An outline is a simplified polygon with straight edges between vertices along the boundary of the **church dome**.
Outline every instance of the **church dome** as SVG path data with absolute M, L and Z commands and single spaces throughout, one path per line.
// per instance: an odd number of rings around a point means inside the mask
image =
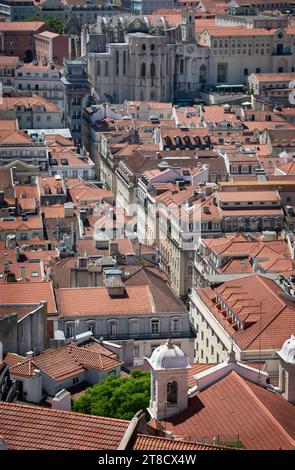
M 164 345 L 162 345 L 155 349 L 150 359 L 150 363 L 154 369 L 175 369 L 186 368 L 189 366 L 189 362 L 186 356 L 182 350 L 177 346 L 172 344 L 169 339 Z
M 277 353 L 282 360 L 287 363 L 291 364 L 295 364 L 295 336 L 291 334 L 291 337 L 285 341 L 280 351 Z

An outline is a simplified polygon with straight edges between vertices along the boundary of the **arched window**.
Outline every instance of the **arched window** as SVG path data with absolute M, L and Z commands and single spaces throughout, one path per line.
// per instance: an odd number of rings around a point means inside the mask
M 178 400 L 178 386 L 176 381 L 174 380 L 167 384 L 167 403 L 170 404 L 176 404 Z
M 117 51 L 115 52 L 116 64 L 116 75 L 119 75 L 119 51 Z
M 145 52 L 146 50 L 146 46 L 144 43 L 142 46 L 142 51 Z
M 109 63 L 107 60 L 105 63 L 105 76 L 107 77 L 109 74 Z
M 137 335 L 139 332 L 139 323 L 138 319 L 130 319 L 129 322 L 129 329 L 130 335 Z
M 156 73 L 156 68 L 154 63 L 151 63 L 150 68 L 150 72 L 151 78 L 154 78 L 156 74 L 155 71 Z
M 126 73 L 126 51 L 124 51 L 123 54 L 123 75 L 127 74 Z
M 74 336 L 75 334 L 75 322 L 71 321 L 72 322 L 66 322 L 65 325 L 65 334 L 66 338 L 70 338 Z
M 181 323 L 180 318 L 176 317 L 175 317 L 171 319 L 171 324 L 170 322 L 171 328 L 171 333 L 179 333 L 181 330 Z
M 205 65 L 202 65 L 200 68 L 200 72 L 199 81 L 201 84 L 205 84 L 206 82 L 207 69 Z
M 155 49 L 155 45 L 153 44 L 151 44 L 151 51 L 154 51 Z
M 116 320 L 109 320 L 108 323 L 109 335 L 113 337 L 115 337 L 117 336 L 118 328 L 118 321 Z
M 91 331 L 94 336 L 96 336 L 96 322 L 94 321 L 87 321 L 86 324 L 87 331 Z
M 101 64 L 99 60 L 97 63 L 97 75 L 100 76 L 101 74 Z
M 183 75 L 184 73 L 184 61 L 182 58 L 180 61 L 180 75 Z
M 146 64 L 144 63 L 142 63 L 141 68 L 141 77 L 145 78 L 146 76 Z

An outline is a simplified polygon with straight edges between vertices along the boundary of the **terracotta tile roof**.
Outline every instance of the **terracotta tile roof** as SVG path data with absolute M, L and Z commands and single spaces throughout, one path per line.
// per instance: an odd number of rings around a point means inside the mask
M 70 189 L 70 193 L 72 201 L 76 204 L 80 204 L 82 201 L 95 202 L 99 202 L 106 198 L 111 199 L 115 196 L 113 194 L 111 191 L 99 188 L 84 187 L 84 188 L 80 187 L 82 188 L 74 188 Z
M 54 294 L 51 282 L 35 282 L 33 283 L 25 283 L 27 284 L 19 283 L 12 283 L 0 284 L 0 295 L 1 303 L 10 304 L 35 304 L 33 305 L 39 304 L 40 301 L 47 301 L 47 309 L 48 313 L 57 313 Z
M 72 344 L 56 349 L 50 349 L 43 352 L 39 355 L 29 359 L 18 356 L 21 359 L 16 362 L 16 360 L 12 361 L 10 371 L 13 376 L 31 377 L 34 375 L 34 369 L 39 369 L 56 381 L 60 381 L 65 379 L 82 373 L 88 369 L 94 369 L 100 371 L 106 371 L 117 368 L 123 363 L 118 359 L 116 355 L 99 344 L 95 343 L 91 343 L 78 347 Z
M 64 206 L 60 204 L 54 204 L 56 205 L 47 206 L 43 206 L 41 210 L 44 215 L 45 219 L 54 219 L 60 217 L 60 218 L 64 218 L 65 217 L 65 213 Z
M 259 82 L 279 82 L 290 81 L 295 79 L 295 73 L 264 73 L 260 74 L 255 74 L 255 75 Z
M 5 56 L 1 56 L 0 59 L 0 68 L 5 68 L 7 67 L 16 68 L 17 65 L 19 61 L 19 58 L 17 57 Z
M 23 31 L 32 32 L 37 31 L 43 26 L 45 26 L 45 23 L 41 21 L 24 21 L 20 22 L 19 21 L 15 22 L 1 22 L 0 25 L 0 32 L 4 32 L 9 31 L 9 32 L 16 31 L 14 32 Z
M 38 37 L 46 38 L 51 39 L 55 38 L 59 36 L 60 36 L 60 35 L 54 32 L 44 31 L 42 32 L 37 34 Z
M 260 450 L 291 449 L 295 446 L 295 408 L 281 396 L 273 393 L 240 377 L 235 371 L 231 371 L 228 375 L 199 393 L 193 398 L 189 399 L 189 404 L 187 410 L 173 417 L 166 420 L 166 424 L 162 421 L 167 430 L 173 431 L 174 436 L 183 439 L 197 441 L 203 439 L 207 442 L 212 442 L 214 437 L 218 436 L 219 440 L 224 442 L 240 440 L 247 449 Z
M 42 219 L 40 215 L 28 215 L 27 220 L 23 220 L 22 217 L 14 217 L 13 220 L 0 220 L 0 230 L 25 231 L 38 230 L 42 230 L 43 226 Z
M 220 202 L 234 202 L 238 201 L 240 202 L 244 202 L 253 201 L 251 202 L 262 201 L 271 202 L 276 201 L 280 201 L 281 199 L 277 191 L 242 191 L 238 192 L 234 191 L 219 191 L 216 195 Z
M 38 185 L 40 189 L 40 194 L 41 196 L 45 196 L 49 193 L 46 193 L 46 189 L 50 191 L 49 195 L 64 195 L 66 194 L 66 190 L 63 178 L 62 177 L 58 179 L 54 176 L 47 176 L 47 175 L 43 177 L 41 176 L 38 177 Z M 58 190 L 62 191 L 59 194 Z
M 23 198 L 19 199 L 18 203 L 22 211 L 35 211 L 36 207 L 36 199 L 34 198 Z
M 284 165 L 280 166 L 279 170 L 285 174 L 286 175 L 294 175 L 295 177 L 295 162 L 290 162 Z
M 29 359 L 28 360 L 12 366 L 9 370 L 11 375 L 16 376 L 28 378 L 30 378 L 34 376 L 34 370 L 37 369 L 37 368 L 33 360 Z
M 1 119 L 0 122 L 0 131 L 13 131 L 17 130 L 18 126 L 17 125 L 17 120 L 11 119 L 12 120 L 7 120 Z M 15 57 L 8 57 L 12 59 Z M 1 58 L 3 58 L 2 55 Z
M 38 189 L 36 184 L 16 184 L 14 187 L 15 193 L 15 197 L 20 198 L 33 198 L 38 199 L 39 195 L 38 193 Z
M 10 367 L 11 367 L 17 364 L 26 360 L 26 357 L 13 353 L 7 353 L 4 358 L 3 362 L 9 366 Z
M 52 152 L 50 155 L 50 164 L 54 170 L 55 165 L 65 167 L 63 160 L 67 161 L 66 167 L 68 168 L 72 166 L 77 167 L 77 166 L 86 167 L 91 165 L 91 163 L 94 167 L 94 163 L 89 159 L 81 156 L 72 150 L 70 149 L 62 149 L 64 150 Z M 54 164 L 52 163 L 53 159 L 57 161 Z
M 0 402 L 0 424 L 1 434 L 4 438 L 9 450 L 76 450 L 116 450 L 118 447 L 129 425 L 129 421 L 88 415 L 39 407 Z
M 282 292 L 281 288 L 273 281 L 259 275 L 252 275 L 246 277 L 225 282 L 215 289 L 210 287 L 198 289 L 197 294 L 208 307 L 213 315 L 224 329 L 230 334 L 235 342 L 242 350 L 253 349 L 280 349 L 285 339 L 293 333 L 295 324 L 294 321 L 295 307 L 293 303 L 288 301 L 285 297 L 281 296 Z M 221 299 L 229 306 L 240 322 L 244 323 L 244 328 L 237 330 L 224 310 L 216 300 L 216 294 L 219 294 Z
M 253 37 L 258 36 L 273 36 L 276 30 L 270 30 L 262 28 L 248 28 L 240 26 L 241 27 L 233 27 L 230 26 L 226 27 L 210 27 L 205 29 L 211 37 L 224 37 L 228 38 L 233 37 L 240 37 L 249 36 Z
M 188 383 L 189 387 L 191 387 L 196 385 L 196 380 L 194 377 L 195 375 L 212 367 L 217 364 L 209 363 L 194 363 L 189 365 L 191 365 L 191 367 L 188 371 Z
M 56 104 L 40 96 L 34 95 L 29 97 L 4 97 L 0 105 L 0 110 L 7 110 L 14 109 L 18 106 L 23 106 L 24 108 L 28 108 L 37 106 L 41 106 L 47 112 L 51 112 L 62 113 L 62 111 L 58 108 Z M 26 24 L 26 22 L 19 22 L 19 24 Z M 0 22 L 0 32 L 1 30 L 1 25 L 4 24 Z M 11 24 L 10 22 L 5 24 Z
M 31 138 L 22 130 L 18 130 L 13 128 L 14 129 L 5 130 L 1 130 L 0 133 L 0 142 L 3 147 L 6 143 L 7 145 L 14 144 L 31 144 L 32 142 Z M 6 124 L 5 127 L 7 127 Z
M 153 308 L 150 291 L 147 286 L 138 286 L 134 287 L 126 287 L 126 292 L 124 296 L 120 297 L 110 297 L 106 288 L 102 287 L 88 288 L 61 288 L 56 291 L 57 301 L 59 308 L 60 316 L 66 317 L 96 315 L 109 315 L 144 314 L 153 312 Z
M 165 438 L 147 435 L 138 434 L 133 445 L 132 449 L 141 451 L 144 450 L 151 450 L 160 451 L 165 450 L 178 451 L 193 450 L 197 451 L 204 450 L 213 450 L 217 451 L 224 450 L 232 450 L 222 446 L 212 445 L 186 441 Z

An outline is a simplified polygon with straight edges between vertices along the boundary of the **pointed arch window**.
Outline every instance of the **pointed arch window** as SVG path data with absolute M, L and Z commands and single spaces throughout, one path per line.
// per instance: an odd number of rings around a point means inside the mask
M 183 75 L 184 73 L 184 61 L 182 58 L 180 61 L 180 75 Z
M 151 63 L 150 68 L 150 72 L 151 78 L 154 78 L 156 74 L 156 68 L 154 63 Z
M 144 63 L 142 63 L 141 68 L 141 77 L 144 78 L 146 77 L 146 64 Z
M 105 75 L 106 77 L 109 76 L 109 63 L 107 60 L 105 63 Z

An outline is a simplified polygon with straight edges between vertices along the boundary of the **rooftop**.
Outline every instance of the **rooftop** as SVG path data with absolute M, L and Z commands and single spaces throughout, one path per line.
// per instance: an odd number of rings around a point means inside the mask
M 130 421 L 88 415 L 45 408 L 37 406 L 30 406 L 11 403 L 0 402 L 0 422 L 1 436 L 4 438 L 9 450 L 112 450 L 117 450 L 129 424 Z

